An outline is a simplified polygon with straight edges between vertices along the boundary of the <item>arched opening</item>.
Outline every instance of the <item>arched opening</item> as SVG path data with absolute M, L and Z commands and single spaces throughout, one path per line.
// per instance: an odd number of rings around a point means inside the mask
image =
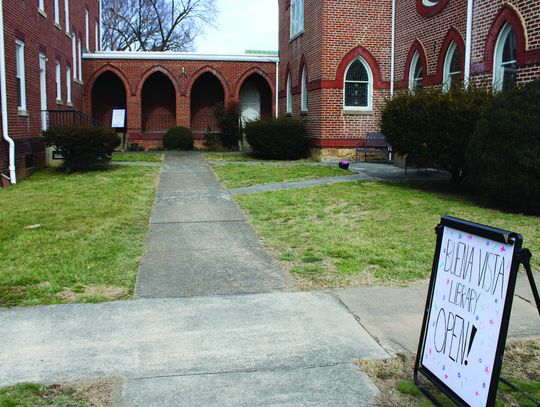
M 216 76 L 211 73 L 207 72 L 198 77 L 192 87 L 191 94 L 191 130 L 195 133 L 205 133 L 209 129 L 214 132 L 219 131 L 218 121 L 215 116 L 215 109 L 216 105 L 224 103 L 224 90 L 222 85 Z
M 106 71 L 97 78 L 92 87 L 92 117 L 104 126 L 106 127 L 110 127 L 112 123 L 112 109 L 126 109 L 126 91 L 122 81 L 114 72 Z
M 148 133 L 158 133 L 165 132 L 176 125 L 176 97 L 174 85 L 168 77 L 161 72 L 156 72 L 147 78 L 142 89 L 141 95 L 142 131 Z
M 240 106 L 242 123 L 252 120 L 256 120 L 260 118 L 269 118 L 272 114 L 272 91 L 267 81 L 261 75 L 254 73 L 245 80 L 240 90 Z

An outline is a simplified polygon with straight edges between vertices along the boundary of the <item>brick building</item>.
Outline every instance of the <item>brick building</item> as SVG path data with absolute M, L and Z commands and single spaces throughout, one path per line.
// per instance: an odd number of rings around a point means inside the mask
M 4 79 L 0 84 L 2 95 L 2 121 L 4 137 L 0 137 L 0 172 L 5 180 L 8 175 L 13 182 L 18 178 L 22 179 L 45 164 L 45 152 L 39 140 L 42 129 L 47 125 L 48 115 L 42 111 L 62 109 L 82 111 L 83 94 L 82 53 L 93 52 L 99 48 L 99 0 L 34 0 L 30 1 L 12 0 L 2 0 L 0 4 L 1 13 L 0 18 L 3 37 L 0 46 L 1 61 Z M 10 159 L 10 143 L 12 156 Z
M 238 104 L 243 118 L 268 117 L 276 113 L 275 84 L 278 58 L 270 55 L 211 55 L 164 52 L 103 52 L 84 56 L 84 80 L 85 86 L 84 109 L 103 125 L 111 125 L 112 108 L 125 108 L 127 113 L 127 132 L 130 143 L 149 148 L 162 144 L 163 134 L 174 125 L 190 127 L 194 133 L 196 146 L 202 146 L 202 139 L 207 130 L 219 131 L 214 112 L 215 107 L 219 102 L 225 105 Z
M 322 158 L 351 156 L 358 139 L 364 137 L 366 131 L 378 131 L 381 105 L 397 89 L 431 87 L 449 88 L 462 82 L 464 78 L 490 84 L 499 90 L 540 77 L 540 2 L 533 0 L 401 0 L 383 2 L 371 0 L 345 0 L 338 2 L 330 0 L 279 0 L 280 20 L 279 42 L 281 67 L 278 84 L 280 113 L 306 117 L 314 155 Z

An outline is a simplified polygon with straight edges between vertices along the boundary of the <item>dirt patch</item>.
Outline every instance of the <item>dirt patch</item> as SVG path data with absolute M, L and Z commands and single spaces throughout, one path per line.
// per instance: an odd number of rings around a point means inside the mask
M 415 355 L 408 353 L 400 353 L 394 358 L 379 360 L 359 360 L 354 363 L 368 375 L 380 391 L 376 401 L 379 405 L 401 407 L 412 407 L 420 405 L 426 405 L 427 400 L 415 387 L 412 381 L 415 359 Z M 528 383 L 540 381 L 540 370 L 539 366 L 540 356 L 540 339 L 508 341 L 505 351 L 502 375 L 514 383 L 518 381 Z M 500 384 L 497 399 L 505 406 L 523 406 L 523 400 L 518 397 L 505 386 Z M 431 384 L 421 381 L 435 395 L 440 394 Z M 454 404 L 445 401 L 444 397 L 439 397 L 443 405 L 448 407 Z
M 85 297 L 96 297 L 114 300 L 124 299 L 128 297 L 130 293 L 128 288 L 113 286 L 91 285 L 87 285 L 85 286 L 77 287 L 77 289 L 65 288 L 56 295 L 61 300 L 67 303 L 73 303 L 78 301 Z
M 69 388 L 74 389 L 78 395 L 86 401 L 88 407 L 129 407 L 129 403 L 122 399 L 122 395 L 123 379 L 116 377 L 107 377 L 101 378 L 83 379 L 71 382 L 67 382 L 60 385 Z

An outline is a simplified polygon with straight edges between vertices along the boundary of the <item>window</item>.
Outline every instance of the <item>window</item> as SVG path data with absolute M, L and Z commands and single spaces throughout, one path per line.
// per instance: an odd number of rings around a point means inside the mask
M 304 113 L 308 111 L 308 99 L 307 78 L 307 71 L 305 65 L 302 70 L 301 89 L 301 109 Z
M 496 44 L 494 57 L 493 80 L 493 87 L 497 90 L 506 90 L 515 86 L 517 74 L 516 47 L 516 39 L 514 31 L 507 22 L 502 29 Z
M 60 26 L 60 21 L 59 4 L 59 0 L 54 0 L 54 20 L 56 25 L 59 26 Z
M 25 74 L 24 49 L 24 42 L 17 40 L 16 43 L 16 71 L 17 93 L 18 109 L 20 113 L 26 113 L 26 97 Z
M 291 79 L 290 72 L 287 77 L 286 92 L 286 111 L 288 114 L 292 113 L 292 94 L 291 83 Z
M 85 48 L 88 52 L 90 49 L 90 35 L 89 28 L 90 30 L 89 23 L 89 11 L 87 10 L 85 10 Z
M 72 89 L 71 84 L 72 78 L 71 74 L 71 70 L 70 66 L 67 66 L 66 71 L 66 102 L 67 104 L 71 104 L 72 103 L 72 99 L 71 90 Z
M 79 69 L 78 78 L 81 83 L 82 81 L 82 50 L 81 39 L 79 36 L 78 41 L 78 71 Z M 76 69 L 77 69 L 77 67 L 73 67 Z
M 434 6 L 438 4 L 440 0 L 422 0 L 422 4 L 425 6 L 429 7 Z
M 371 110 L 372 106 L 372 99 L 373 87 L 371 71 L 365 61 L 361 57 L 357 57 L 349 66 L 346 72 L 344 87 L 344 108 L 355 110 Z
M 58 103 L 62 103 L 61 74 L 61 63 L 57 59 L 55 69 L 56 90 L 56 102 Z
M 66 33 L 70 34 L 69 33 L 70 21 L 69 4 L 69 0 L 64 0 L 65 16 L 65 25 Z
M 455 42 L 451 42 L 446 55 L 444 64 L 443 75 L 443 91 L 446 92 L 455 87 L 460 86 L 461 82 L 462 70 L 462 65 L 461 60 L 457 46 Z
M 45 11 L 44 2 L 44 0 L 38 0 L 38 9 L 43 12 Z
M 303 32 L 304 28 L 304 0 L 291 0 L 290 11 L 290 36 L 291 38 Z
M 420 60 L 420 54 L 416 51 L 411 61 L 409 72 L 409 90 L 413 93 L 418 91 L 422 91 L 423 87 L 423 68 L 422 64 Z
M 96 20 L 95 25 L 95 48 L 94 46 L 95 51 L 101 50 L 100 49 L 99 31 L 99 24 Z
M 78 78 L 77 73 L 77 41 L 76 36 L 74 31 L 72 34 L 72 49 L 73 69 L 73 79 L 75 82 Z

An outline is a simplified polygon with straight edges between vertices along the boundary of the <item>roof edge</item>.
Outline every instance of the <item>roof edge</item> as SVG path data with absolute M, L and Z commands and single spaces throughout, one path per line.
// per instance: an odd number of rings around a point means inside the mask
M 100 51 L 93 53 L 83 53 L 83 59 L 99 59 L 136 60 L 167 60 L 190 61 L 219 61 L 242 62 L 270 62 L 274 63 L 279 62 L 279 57 L 274 55 L 263 55 L 227 54 L 212 54 L 194 53 L 172 52 L 142 51 L 143 52 L 120 51 Z

